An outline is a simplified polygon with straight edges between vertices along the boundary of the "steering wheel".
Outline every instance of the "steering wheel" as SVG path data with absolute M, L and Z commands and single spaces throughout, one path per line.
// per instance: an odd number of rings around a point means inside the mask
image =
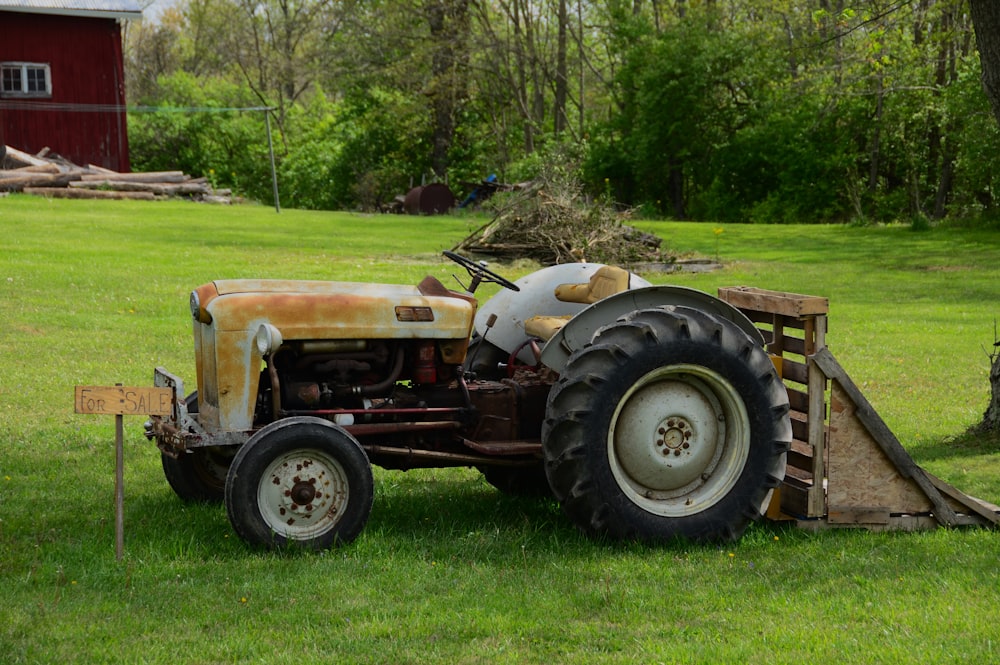
M 444 256 L 464 267 L 472 279 L 467 291 L 473 294 L 480 283 L 494 283 L 516 292 L 521 291 L 517 285 L 510 281 L 486 268 L 485 263 L 478 263 L 468 258 L 451 251 L 447 250 L 443 251 Z
M 516 373 L 519 369 L 524 369 L 536 372 L 542 367 L 541 352 L 538 339 L 531 337 L 517 347 L 514 351 L 509 354 L 508 361 L 506 367 L 508 378 L 513 378 Z M 529 348 L 534 360 L 534 364 L 529 364 L 518 362 L 518 357 L 521 351 L 526 348 Z

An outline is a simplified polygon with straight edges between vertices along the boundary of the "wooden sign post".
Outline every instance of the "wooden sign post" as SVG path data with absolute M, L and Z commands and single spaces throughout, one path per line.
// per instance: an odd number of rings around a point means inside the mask
M 173 393 L 170 388 L 150 387 L 124 387 L 121 383 L 114 386 L 75 386 L 75 413 L 82 414 L 114 415 L 116 427 L 116 477 L 115 484 L 116 528 L 116 560 L 122 560 L 124 547 L 124 529 L 123 506 L 124 502 L 123 457 L 123 415 L 169 415 L 173 407 Z

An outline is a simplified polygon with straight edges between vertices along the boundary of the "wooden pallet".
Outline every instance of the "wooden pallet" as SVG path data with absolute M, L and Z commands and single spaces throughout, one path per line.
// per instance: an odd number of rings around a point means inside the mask
M 738 308 L 754 322 L 765 336 L 768 351 L 774 358 L 789 395 L 793 434 L 793 442 L 788 457 L 785 481 L 778 492 L 780 503 L 775 502 L 769 516 L 777 517 L 778 507 L 782 513 L 810 518 L 826 516 L 824 481 L 826 474 L 826 386 L 814 371 L 810 377 L 808 357 L 825 347 L 829 304 L 826 298 L 771 291 L 748 287 L 735 287 L 719 289 L 720 298 Z
M 808 527 L 860 526 L 872 529 L 914 529 L 958 525 L 1000 526 L 1000 508 L 966 495 L 923 470 L 915 463 L 825 345 L 829 304 L 825 298 L 742 287 L 719 289 L 720 298 L 742 310 L 762 331 L 787 389 L 791 408 L 793 439 L 785 477 L 767 514 L 771 519 L 793 519 Z

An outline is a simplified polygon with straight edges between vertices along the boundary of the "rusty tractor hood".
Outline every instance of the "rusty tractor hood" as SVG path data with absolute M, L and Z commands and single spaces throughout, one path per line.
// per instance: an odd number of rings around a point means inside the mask
M 440 293 L 428 295 L 416 286 L 324 281 L 237 279 L 215 281 L 198 287 L 192 294 L 192 314 L 198 322 L 213 325 L 217 331 L 254 331 L 265 322 L 277 328 L 284 339 L 396 339 L 400 338 L 449 339 L 468 338 L 476 308 L 474 300 L 442 288 Z

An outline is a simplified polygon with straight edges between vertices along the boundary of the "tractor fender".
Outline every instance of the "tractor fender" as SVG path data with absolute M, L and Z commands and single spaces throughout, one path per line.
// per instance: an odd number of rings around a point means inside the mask
M 585 308 L 570 319 L 544 346 L 541 353 L 542 364 L 558 372 L 562 372 L 571 354 L 588 344 L 598 329 L 615 321 L 620 317 L 635 310 L 672 306 L 682 306 L 709 313 L 732 321 L 757 343 L 763 346 L 765 341 L 763 335 L 745 315 L 733 306 L 705 292 L 685 287 L 662 285 L 624 291 L 603 299 Z
M 522 347 L 527 339 L 524 326 L 526 320 L 535 315 L 556 316 L 572 316 L 581 312 L 588 305 L 562 301 L 555 296 L 555 289 L 562 284 L 585 284 L 605 264 L 595 263 L 566 263 L 543 268 L 518 279 L 515 283 L 521 291 L 503 289 L 480 306 L 475 319 L 475 331 L 490 343 L 509 354 Z M 652 286 L 649 282 L 634 273 L 630 275 L 630 288 L 642 288 Z M 526 364 L 534 364 L 538 360 L 527 350 L 522 350 L 518 357 Z

